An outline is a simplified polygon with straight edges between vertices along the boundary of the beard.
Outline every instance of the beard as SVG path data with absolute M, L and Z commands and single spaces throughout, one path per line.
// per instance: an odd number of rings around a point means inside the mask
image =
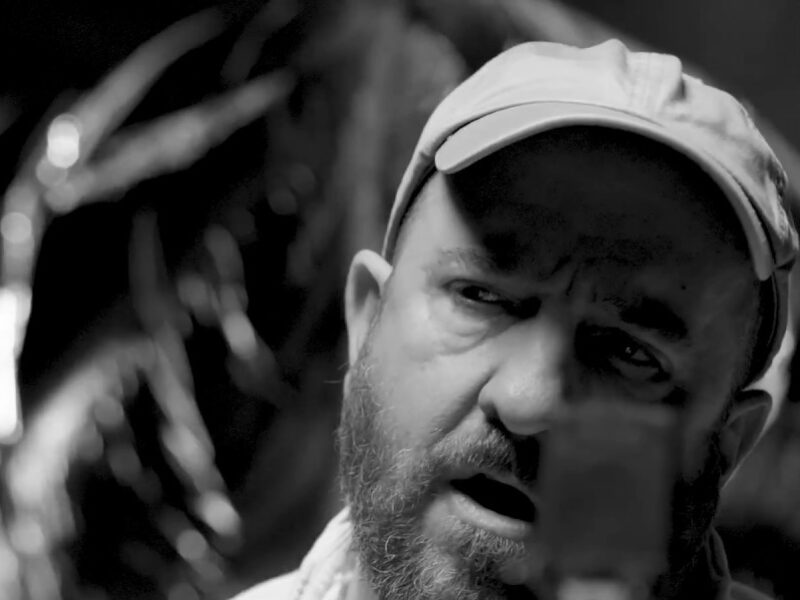
M 658 578 L 654 586 L 654 598 L 674 599 L 717 597 L 719 582 L 715 573 L 710 576 L 716 567 L 709 564 L 712 560 L 708 554 L 712 524 L 719 503 L 721 484 L 726 468 L 724 459 L 720 449 L 720 429 L 725 418 L 723 414 L 718 425 L 708 436 L 704 447 L 706 454 L 702 469 L 693 477 L 685 477 L 678 480 L 674 489 L 672 505 L 672 531 L 668 554 L 668 570 Z
M 444 541 L 424 533 L 423 515 L 444 475 L 455 467 L 476 471 L 487 470 L 512 474 L 525 484 L 532 485 L 537 479 L 540 451 L 538 439 L 512 436 L 498 424 L 487 423 L 486 430 L 467 439 L 446 436 L 425 450 L 397 449 L 391 434 L 381 425 L 381 383 L 374 381 L 369 338 L 359 359 L 350 372 L 349 394 L 345 399 L 338 435 L 340 454 L 340 480 L 350 508 L 354 546 L 370 584 L 381 600 L 536 600 L 536 594 L 528 588 L 503 582 L 503 567 L 527 556 L 524 544 L 461 522 L 451 523 Z M 693 589 L 705 586 L 699 559 L 718 503 L 721 462 L 715 435 L 709 439 L 707 460 L 697 476 L 676 483 L 673 506 L 673 533 L 669 550 L 669 572 L 659 578 L 654 587 L 658 598 L 682 598 L 690 584 Z

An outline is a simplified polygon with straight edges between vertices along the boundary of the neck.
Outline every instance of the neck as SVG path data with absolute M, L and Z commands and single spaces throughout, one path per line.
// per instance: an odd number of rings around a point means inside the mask
M 355 559 L 356 565 L 353 571 L 354 575 L 349 584 L 343 600 L 378 600 L 378 597 L 372 588 L 369 582 L 363 567 L 359 559 Z

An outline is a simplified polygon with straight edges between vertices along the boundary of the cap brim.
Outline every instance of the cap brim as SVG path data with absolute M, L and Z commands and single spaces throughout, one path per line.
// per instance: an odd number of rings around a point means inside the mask
M 663 143 L 692 159 L 718 184 L 730 201 L 742 225 L 748 244 L 756 275 L 762 282 L 771 276 L 775 266 L 769 241 L 751 204 L 739 184 L 729 172 L 709 155 L 672 132 L 653 122 L 623 111 L 595 105 L 563 102 L 539 102 L 505 108 L 481 117 L 465 125 L 449 136 L 436 152 L 435 163 L 437 170 L 449 174 L 462 170 L 489 155 L 520 140 L 541 132 L 574 125 L 591 125 L 629 131 Z

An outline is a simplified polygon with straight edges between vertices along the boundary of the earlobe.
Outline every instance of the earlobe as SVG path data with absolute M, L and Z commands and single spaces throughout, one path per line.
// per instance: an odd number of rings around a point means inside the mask
M 723 476 L 723 483 L 727 481 L 733 474 L 738 466 L 749 453 L 760 438 L 767 421 L 772 403 L 771 396 L 766 391 L 754 389 L 737 392 L 732 410 L 720 433 L 720 448 L 725 464 Z
M 392 271 L 391 265 L 378 254 L 370 250 L 362 250 L 353 257 L 348 275 L 345 292 L 345 314 L 348 337 L 348 358 L 351 365 L 355 363 L 373 320 L 379 309 L 384 287 Z

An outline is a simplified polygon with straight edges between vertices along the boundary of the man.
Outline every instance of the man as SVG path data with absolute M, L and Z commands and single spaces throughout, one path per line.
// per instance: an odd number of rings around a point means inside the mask
M 769 395 L 747 387 L 767 369 L 785 331 L 788 273 L 798 242 L 780 200 L 785 184 L 783 170 L 741 106 L 732 97 L 684 74 L 675 57 L 630 52 L 618 41 L 583 50 L 546 43 L 520 44 L 491 61 L 442 101 L 426 125 L 397 194 L 382 255 L 363 250 L 353 260 L 345 294 L 350 360 L 340 432 L 341 476 L 348 508 L 331 522 L 298 571 L 256 587 L 242 598 L 330 600 L 551 597 L 545 578 L 549 557 L 541 530 L 555 509 L 542 502 L 541 460 L 552 428 L 570 408 L 588 404 L 635 410 L 661 406 L 680 415 L 680 436 L 666 567 L 649 584 L 652 598 L 758 598 L 757 593 L 729 581 L 722 550 L 710 527 L 720 487 L 757 440 L 771 406 Z

